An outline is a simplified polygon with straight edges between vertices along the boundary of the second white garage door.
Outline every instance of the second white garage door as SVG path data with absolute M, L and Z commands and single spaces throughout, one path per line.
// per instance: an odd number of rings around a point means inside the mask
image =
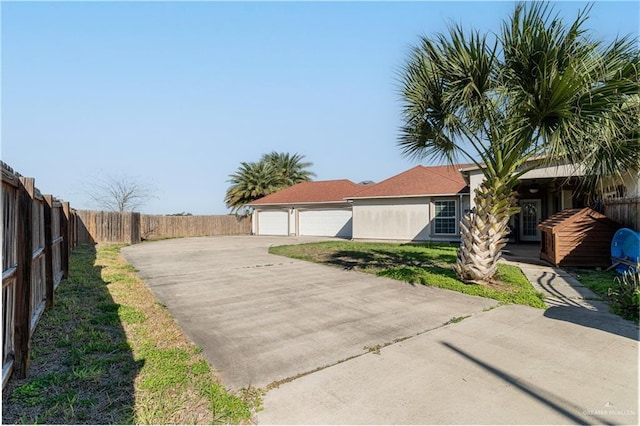
M 288 219 L 289 215 L 288 211 L 258 211 L 258 235 L 289 235 L 289 226 Z
M 352 232 L 352 216 L 351 209 L 328 209 L 326 210 L 312 210 L 300 211 L 298 216 L 299 224 L 299 233 L 300 235 L 351 238 Z

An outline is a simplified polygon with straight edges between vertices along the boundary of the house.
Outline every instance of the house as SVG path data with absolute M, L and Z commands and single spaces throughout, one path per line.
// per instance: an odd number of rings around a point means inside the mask
M 580 184 L 586 173 L 583 166 L 559 162 L 543 163 L 543 159 L 538 158 L 529 161 L 526 166 L 534 168 L 521 176 L 519 185 L 515 189 L 521 211 L 510 219 L 511 236 L 509 241 L 516 242 L 541 242 L 541 234 L 536 225 L 556 213 L 568 209 L 584 208 L 590 204 L 589 194 L 584 191 Z M 635 170 L 624 175 L 622 181 L 609 178 L 601 182 L 602 193 L 598 195 L 602 198 L 635 197 L 640 196 L 640 174 Z M 473 165 L 461 168 L 460 172 L 469 185 L 470 195 L 478 188 L 484 178 L 482 171 L 478 166 Z M 474 207 L 473 196 L 470 206 Z
M 428 167 L 420 165 L 366 188 L 346 198 L 352 203 L 353 219 L 353 239 L 379 239 L 425 241 L 430 240 L 459 241 L 459 223 L 464 211 L 470 209 L 469 188 L 459 171 L 462 166 L 434 166 Z
M 252 221 L 253 233 L 259 235 L 297 235 L 330 236 L 353 239 L 379 239 L 420 241 L 435 240 L 448 241 L 459 240 L 459 221 L 464 211 L 469 208 L 468 186 L 459 172 L 460 166 L 417 166 L 376 184 L 366 185 L 356 184 L 348 180 L 333 180 L 301 183 L 261 198 L 249 204 L 254 210 Z
M 321 181 L 303 182 L 276 192 L 254 201 L 248 204 L 255 210 L 252 219 L 252 233 L 258 235 L 303 236 L 327 236 L 347 238 L 351 238 L 352 232 L 352 219 L 351 204 L 344 199 L 349 195 L 359 192 L 364 186 L 348 180 L 329 180 Z
M 329 236 L 353 239 L 399 240 L 408 241 L 459 241 L 460 221 L 464 214 L 474 207 L 472 195 L 484 178 L 482 170 L 473 164 L 438 166 L 417 166 L 375 184 L 364 185 L 345 180 L 305 182 L 264 197 L 249 204 L 254 210 L 252 229 L 255 235 L 302 235 Z M 535 167 L 522 176 L 516 190 L 521 211 L 510 219 L 511 242 L 541 242 L 541 234 L 537 225 L 555 213 L 567 209 L 584 208 L 591 201 L 581 188 L 580 183 L 586 172 L 579 166 L 557 162 L 548 164 L 538 158 L 526 164 Z M 621 182 L 609 179 L 602 182 L 602 197 L 637 197 L 640 193 L 640 174 L 636 171 L 627 174 Z

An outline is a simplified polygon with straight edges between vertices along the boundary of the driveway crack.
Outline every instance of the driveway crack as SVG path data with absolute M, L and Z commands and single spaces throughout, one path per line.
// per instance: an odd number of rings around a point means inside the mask
M 307 371 L 282 379 L 269 383 L 264 389 L 265 393 L 282 385 L 296 380 L 303 377 L 323 370 L 349 361 L 363 356 L 369 354 L 373 354 L 380 355 L 383 348 L 411 339 L 447 326 L 456 324 L 464 320 L 473 316 L 473 314 L 464 316 L 453 317 L 447 321 L 437 326 L 420 331 L 407 336 L 396 338 L 391 341 L 371 346 L 363 346 L 363 352 L 355 354 L 326 365 L 320 366 L 311 370 Z M 484 310 L 484 312 L 503 306 L 500 302 L 490 308 Z

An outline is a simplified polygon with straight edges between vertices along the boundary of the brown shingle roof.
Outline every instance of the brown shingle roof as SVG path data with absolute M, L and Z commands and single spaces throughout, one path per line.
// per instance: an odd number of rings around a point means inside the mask
M 447 195 L 465 193 L 469 193 L 469 188 L 458 170 L 466 165 L 424 166 L 420 165 L 373 185 L 369 186 L 365 189 L 357 193 L 347 197 L 348 199 L 371 198 L 377 198 L 434 195 Z
M 342 180 L 333 180 L 323 181 L 303 182 L 279 191 L 249 203 L 250 205 L 289 204 L 304 203 L 346 202 L 344 198 L 360 191 L 364 187 L 345 179 Z

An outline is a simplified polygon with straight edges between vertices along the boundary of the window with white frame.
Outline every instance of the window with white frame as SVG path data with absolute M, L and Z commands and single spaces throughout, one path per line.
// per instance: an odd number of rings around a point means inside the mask
M 436 200 L 434 203 L 434 234 L 456 234 L 456 229 L 457 216 L 456 211 L 456 200 Z

